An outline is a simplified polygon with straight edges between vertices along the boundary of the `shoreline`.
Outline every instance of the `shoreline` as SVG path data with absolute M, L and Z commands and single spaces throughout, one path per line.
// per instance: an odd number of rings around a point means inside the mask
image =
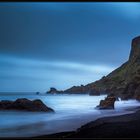
M 140 126 L 140 107 L 138 107 L 136 111 L 135 109 L 135 112 L 127 114 L 120 115 L 114 116 L 109 116 L 96 119 L 98 120 L 91 121 L 88 123 L 87 123 L 74 131 L 61 132 L 52 134 L 36 136 L 33 138 L 136 138 L 140 137 L 140 132 L 139 134 Z
M 130 100 L 128 101 L 116 101 L 115 105 L 115 109 L 103 110 L 98 110 L 97 108 L 95 112 L 93 111 L 94 107 L 89 104 L 91 106 L 88 106 L 89 112 L 85 112 L 85 114 L 79 114 L 82 111 L 78 112 L 78 116 L 79 117 L 70 117 L 68 121 L 62 118 L 61 119 L 57 121 L 57 118 L 55 121 L 57 122 L 54 122 L 54 120 L 51 121 L 53 122 L 52 124 L 48 122 L 46 120 L 40 124 L 41 123 L 36 123 L 41 119 L 38 120 L 38 119 L 27 125 L 22 124 L 21 126 L 16 126 L 10 127 L 11 130 L 9 135 L 9 132 L 7 128 L 5 129 L 6 131 L 4 132 L 8 134 L 7 135 L 2 133 L 1 137 L 0 138 L 42 138 L 54 138 L 71 137 L 75 138 L 75 134 L 76 136 L 78 131 L 79 138 L 81 137 L 85 137 L 80 134 L 79 130 L 83 132 L 83 126 L 86 126 L 84 130 L 88 129 L 87 123 L 88 124 L 94 121 L 94 123 L 99 119 L 108 118 L 112 118 L 128 114 L 132 114 L 136 112 L 138 110 L 140 110 L 140 102 L 136 102 L 135 100 Z M 67 118 L 69 116 L 68 112 L 64 112 Z M 90 101 L 94 106 L 96 102 L 96 99 L 94 103 L 94 104 L 93 103 L 93 99 Z M 45 115 L 43 118 L 47 119 Z M 90 137 L 96 137 L 92 135 L 93 136 L 87 136 Z M 53 130 L 54 131 L 50 131 L 50 128 Z M 49 128 L 48 126 L 50 125 L 51 126 Z M 30 119 L 32 120 L 32 116 Z M 67 126 L 67 122 L 69 123 Z M 68 104 L 68 102 L 65 103 Z M 92 112 L 89 111 L 93 110 L 92 111 Z M 50 117 L 48 116 L 47 116 L 48 118 Z M 14 134 L 15 132 L 16 134 L 16 135 Z M 85 97 L 84 100 L 85 102 Z M 72 112 L 73 114 L 73 109 Z M 58 115 L 60 114 L 55 114 Z M 38 129 L 39 131 L 36 130 Z M 58 125 L 57 123 L 58 121 Z M 66 126 L 65 124 L 66 122 Z M 29 133 L 28 131 L 29 129 Z

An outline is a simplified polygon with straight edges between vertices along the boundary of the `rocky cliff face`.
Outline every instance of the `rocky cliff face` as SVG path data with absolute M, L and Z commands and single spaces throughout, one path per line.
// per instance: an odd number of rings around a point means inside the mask
M 88 93 L 89 91 L 85 86 L 81 85 L 82 86 L 74 86 L 64 91 L 64 93 L 74 93 L 79 94 L 84 93 Z
M 75 86 L 63 92 L 72 93 L 79 93 L 86 92 L 92 95 L 99 93 L 99 94 L 104 93 L 110 94 L 111 93 L 115 94 L 117 96 L 123 98 L 121 99 L 136 98 L 140 98 L 140 35 L 132 40 L 131 49 L 130 55 L 128 61 L 123 64 L 118 68 L 106 76 L 105 76 L 99 80 L 89 84 L 85 86 Z M 95 92 L 90 92 L 92 91 L 97 91 Z

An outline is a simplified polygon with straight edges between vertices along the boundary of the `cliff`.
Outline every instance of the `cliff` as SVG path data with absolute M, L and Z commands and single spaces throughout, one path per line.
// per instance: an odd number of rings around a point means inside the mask
M 122 98 L 122 99 L 135 98 L 139 98 L 140 96 L 139 89 L 140 91 L 140 35 L 132 40 L 131 46 L 131 50 L 130 55 L 128 61 L 123 64 L 118 68 L 106 76 L 103 77 L 99 80 L 92 83 L 88 84 L 84 86 L 75 86 L 71 88 L 64 91 L 64 92 L 69 93 L 88 93 L 91 95 L 106 93 L 107 94 L 113 93 L 115 95 Z

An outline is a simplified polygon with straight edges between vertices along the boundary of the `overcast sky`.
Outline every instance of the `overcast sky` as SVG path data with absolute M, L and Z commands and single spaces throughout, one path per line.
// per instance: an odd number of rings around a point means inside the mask
M 54 2 L 52 3 L 48 2 L 44 3 L 39 2 L 31 3 L 22 2 L 18 3 L 0 3 L 0 91 L 38 91 L 45 92 L 51 87 L 55 87 L 63 90 L 75 85 L 87 84 L 101 78 L 102 76 L 106 75 L 119 66 L 128 59 L 131 46 L 131 40 L 140 34 L 140 3 L 132 2 L 122 3 L 124 2 L 102 2 L 68 3 L 58 3 Z

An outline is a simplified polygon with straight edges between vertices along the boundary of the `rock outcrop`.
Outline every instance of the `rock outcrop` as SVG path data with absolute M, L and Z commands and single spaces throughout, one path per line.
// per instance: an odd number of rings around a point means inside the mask
M 85 93 L 83 94 L 88 93 L 89 93 L 89 90 L 84 87 L 86 86 L 82 85 L 80 86 L 74 86 L 69 89 L 65 90 L 64 93 L 67 93 L 76 94 L 74 93 L 79 94 Z
M 63 91 L 60 91 L 53 87 L 51 87 L 49 91 L 45 92 L 48 93 L 54 94 L 57 93 L 63 93 Z
M 114 105 L 116 100 L 116 97 L 112 95 L 107 96 L 103 101 L 102 99 L 100 102 L 100 104 L 95 108 L 100 109 L 114 109 Z
M 91 90 L 92 91 L 96 91 L 95 94 L 101 94 L 103 93 L 110 94 L 112 93 L 124 100 L 132 98 L 140 98 L 139 90 L 140 88 L 140 48 L 140 35 L 132 40 L 131 46 L 131 50 L 130 55 L 128 61 L 123 64 L 118 68 L 106 76 L 103 76 L 101 79 L 94 82 L 86 85 L 84 86 L 75 86 L 63 92 L 74 93 L 90 93 Z M 94 95 L 94 92 L 92 92 L 91 91 L 92 95 Z
M 89 95 L 97 96 L 101 94 L 100 93 L 99 91 L 95 89 L 91 89 L 90 91 L 89 89 Z
M 41 92 L 36 92 L 37 95 L 41 94 L 39 93 Z
M 35 111 L 40 112 L 40 111 L 47 112 L 54 112 L 54 110 L 46 106 L 41 100 L 37 99 L 32 101 L 25 98 L 21 98 L 14 101 L 4 100 L 2 100 L 0 102 L 0 110 L 13 110 L 26 111 L 37 112 Z

